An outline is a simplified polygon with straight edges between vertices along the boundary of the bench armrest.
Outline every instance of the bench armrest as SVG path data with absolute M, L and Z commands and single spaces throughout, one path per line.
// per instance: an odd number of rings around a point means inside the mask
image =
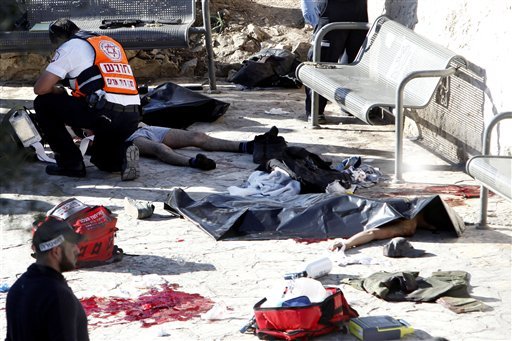
M 448 67 L 450 68 L 439 70 L 424 70 L 412 72 L 405 76 L 401 81 L 396 91 L 396 105 L 394 109 L 396 142 L 395 147 L 395 177 L 394 181 L 398 183 L 403 182 L 402 173 L 403 151 L 403 128 L 405 117 L 403 106 L 403 100 L 405 88 L 408 83 L 415 78 L 436 77 L 447 77 L 455 73 L 457 69 L 454 67 Z
M 512 112 L 502 112 L 492 118 L 492 119 L 487 125 L 485 128 L 483 135 L 482 142 L 482 155 L 490 155 L 490 142 L 492 134 L 493 129 L 496 127 L 499 122 L 505 119 L 511 119 L 512 117 Z

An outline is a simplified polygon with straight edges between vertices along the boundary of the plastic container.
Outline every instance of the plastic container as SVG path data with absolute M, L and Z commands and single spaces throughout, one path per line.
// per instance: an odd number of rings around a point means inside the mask
M 328 257 L 322 257 L 307 263 L 303 266 L 303 270 L 299 270 L 298 272 L 286 274 L 284 278 L 288 280 L 295 278 L 305 277 L 314 278 L 318 278 L 323 276 L 329 274 L 332 269 L 332 260 Z

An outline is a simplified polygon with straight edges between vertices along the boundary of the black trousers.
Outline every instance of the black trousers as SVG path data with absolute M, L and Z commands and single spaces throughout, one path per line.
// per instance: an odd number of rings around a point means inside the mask
M 326 34 L 322 42 L 321 57 L 321 62 L 337 62 L 343 55 L 346 51 L 349 63 L 353 62 L 366 37 L 367 30 L 335 30 Z M 368 22 L 367 5 L 367 0 L 329 0 L 327 5 L 324 11 L 321 15 L 319 22 L 314 31 L 315 35 L 323 26 L 333 22 Z M 306 97 L 305 106 L 305 110 L 308 116 L 311 114 L 311 90 L 305 86 Z M 319 114 L 323 114 L 328 100 L 319 95 Z M 308 53 L 308 60 L 311 61 L 313 57 L 313 46 Z
M 126 139 L 136 130 L 140 117 L 140 113 L 130 112 L 100 111 L 90 109 L 84 99 L 74 97 L 64 94 L 47 94 L 37 96 L 34 102 L 34 107 L 37 119 L 43 135 L 53 151 L 58 165 L 62 167 L 74 167 L 80 164 L 83 160 L 80 150 L 74 143 L 72 138 L 65 127 L 67 125 L 74 128 L 82 128 L 94 130 L 95 136 L 91 158 L 91 162 L 101 170 L 112 172 L 121 170 L 123 159 Z

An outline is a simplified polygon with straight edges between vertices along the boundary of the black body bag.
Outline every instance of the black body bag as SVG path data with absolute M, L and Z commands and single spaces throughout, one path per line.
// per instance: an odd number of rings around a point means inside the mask
M 143 97 L 141 100 L 143 114 L 142 121 L 149 125 L 184 129 L 196 122 L 212 122 L 224 114 L 227 110 L 230 104 L 201 94 L 180 86 L 171 82 L 168 82 L 160 85 Z

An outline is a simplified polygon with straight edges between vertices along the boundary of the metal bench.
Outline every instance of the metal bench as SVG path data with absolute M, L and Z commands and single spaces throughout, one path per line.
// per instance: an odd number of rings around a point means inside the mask
M 475 156 L 468 160 L 466 166 L 466 170 L 468 174 L 481 183 L 480 200 L 480 218 L 477 227 L 484 228 L 487 226 L 488 193 L 489 189 L 495 193 L 509 200 L 512 200 L 512 156 L 507 156 L 491 155 L 490 150 L 490 143 L 493 130 L 501 120 L 512 118 L 512 112 L 503 112 L 493 117 L 485 129 L 482 141 L 483 148 L 482 155 Z
M 209 8 L 209 0 L 201 0 L 202 8 L 202 26 L 194 25 L 196 18 L 196 0 L 75 0 L 23 0 L 30 28 L 28 31 L 18 31 L 0 32 L 0 52 L 41 52 L 53 50 L 49 40 L 47 28 L 49 23 L 59 18 L 70 18 L 82 29 L 110 36 L 118 41 L 127 49 L 185 48 L 189 46 L 189 34 L 204 34 L 208 61 L 209 86 L 211 90 L 216 90 L 214 59 L 212 44 Z M 116 20 L 121 22 L 127 20 L 140 20 L 139 24 L 131 27 L 100 29 L 104 20 Z
M 426 107 L 431 100 L 442 77 L 447 77 L 456 73 L 459 68 L 465 68 L 468 62 L 461 56 L 419 35 L 402 25 L 384 16 L 380 16 L 370 28 L 365 42 L 354 62 L 347 65 L 319 62 L 322 40 L 326 33 L 338 29 L 368 29 L 368 23 L 332 23 L 325 26 L 315 35 L 313 61 L 302 63 L 297 69 L 296 73 L 301 82 L 313 91 L 312 102 L 312 126 L 317 125 L 318 115 L 318 94 L 337 104 L 344 110 L 369 124 L 374 124 L 369 114 L 371 110 L 376 107 L 387 109 L 395 116 L 396 135 L 395 158 L 395 181 L 402 181 L 402 162 L 404 109 L 418 109 Z

